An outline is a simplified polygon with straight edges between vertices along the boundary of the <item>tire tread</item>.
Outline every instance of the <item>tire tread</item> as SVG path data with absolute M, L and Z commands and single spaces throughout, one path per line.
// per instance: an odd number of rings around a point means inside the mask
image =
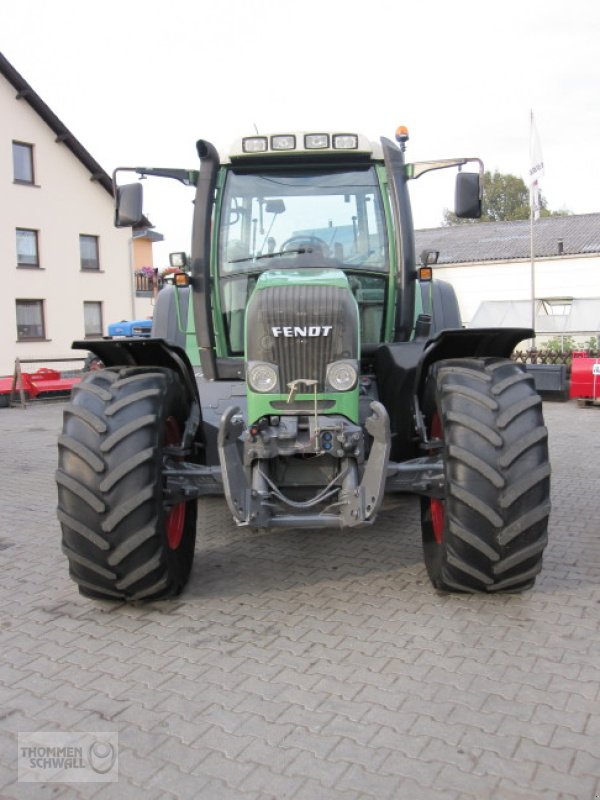
M 59 439 L 59 465 L 56 475 L 59 499 L 57 514 L 62 530 L 62 546 L 69 563 L 69 572 L 82 595 L 114 601 L 152 600 L 177 594 L 188 579 L 194 552 L 196 513 L 196 501 L 186 504 L 183 540 L 176 550 L 170 550 L 166 529 L 168 510 L 163 496 L 162 464 L 167 432 L 165 420 L 174 416 L 182 431 L 189 411 L 182 380 L 173 372 L 165 368 L 128 367 L 89 372 L 83 379 L 65 411 L 63 429 Z
M 440 590 L 468 592 L 515 592 L 531 587 L 542 567 L 543 554 L 548 542 L 547 526 L 550 509 L 550 466 L 548 458 L 548 432 L 543 422 L 541 401 L 530 376 L 508 359 L 481 358 L 441 361 L 431 369 L 425 392 L 425 418 L 429 426 L 436 410 L 442 423 L 446 473 L 445 524 L 442 541 L 434 537 L 429 498 L 422 499 L 423 539 L 426 565 L 433 584 Z

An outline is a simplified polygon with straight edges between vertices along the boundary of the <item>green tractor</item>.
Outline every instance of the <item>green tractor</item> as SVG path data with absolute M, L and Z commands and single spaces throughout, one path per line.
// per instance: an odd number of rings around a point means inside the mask
M 373 143 L 356 134 L 311 132 L 245 137 L 222 159 L 210 142 L 197 142 L 200 170 L 130 168 L 140 177 L 167 176 L 195 189 L 191 263 L 178 253 L 181 274 L 158 294 L 151 338 L 76 341 L 73 347 L 93 351 L 106 367 L 88 374 L 74 390 L 59 441 L 58 513 L 71 575 L 83 595 L 121 601 L 149 600 L 180 593 L 193 563 L 199 504 L 209 495 L 223 496 L 237 525 L 256 529 L 344 528 L 374 524 L 386 493 L 413 493 L 420 496 L 424 559 L 433 587 L 446 592 L 516 592 L 533 586 L 547 541 L 550 465 L 540 399 L 529 376 L 509 358 L 517 343 L 534 335 L 530 329 L 463 329 L 453 287 L 432 277 L 432 252 L 425 251 L 417 267 L 407 184 L 429 170 L 457 167 L 455 213 L 468 219 L 480 216 L 483 164 L 471 157 L 409 164 L 405 161 L 406 129 L 399 129 L 395 139 Z M 130 227 L 142 218 L 142 183 L 119 184 L 115 173 L 117 227 Z M 461 171 L 471 161 L 476 169 Z

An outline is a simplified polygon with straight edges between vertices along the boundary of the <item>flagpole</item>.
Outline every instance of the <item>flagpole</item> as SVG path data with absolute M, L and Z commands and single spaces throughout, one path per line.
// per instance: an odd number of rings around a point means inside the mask
M 530 198 L 531 209 L 530 210 L 530 280 L 531 302 L 531 326 L 535 335 L 536 319 L 535 279 L 535 260 L 534 237 L 534 228 L 533 224 L 534 218 L 534 214 L 532 198 Z M 531 349 L 535 348 L 535 339 L 531 339 Z
M 535 335 L 536 321 L 535 267 L 534 224 L 534 219 L 539 220 L 541 204 L 541 195 L 538 181 L 544 174 L 544 166 L 539 139 L 535 125 L 533 112 L 531 108 L 530 113 L 530 168 L 529 173 L 530 195 L 530 280 L 531 302 L 531 326 Z M 534 338 L 530 346 L 534 347 Z

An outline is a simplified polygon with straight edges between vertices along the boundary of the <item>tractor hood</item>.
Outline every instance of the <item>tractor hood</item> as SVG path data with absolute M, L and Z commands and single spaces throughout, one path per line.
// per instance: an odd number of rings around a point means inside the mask
M 354 381 L 340 391 L 336 391 L 329 376 L 333 365 L 348 364 L 356 372 L 360 351 L 358 307 L 344 272 L 334 269 L 268 270 L 260 276 L 246 310 L 246 357 L 248 369 L 248 390 L 249 416 L 252 421 L 260 414 L 295 413 L 306 410 L 305 406 L 286 401 L 292 385 L 299 385 L 298 400 L 316 398 L 327 404 L 322 408 L 342 412 L 339 404 L 343 401 L 345 415 L 355 419 L 358 411 L 358 384 Z M 272 376 L 270 382 L 262 390 L 252 378 L 255 368 Z

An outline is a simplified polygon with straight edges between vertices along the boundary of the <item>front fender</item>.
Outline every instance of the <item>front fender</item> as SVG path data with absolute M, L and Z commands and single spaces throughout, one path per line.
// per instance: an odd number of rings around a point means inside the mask
M 140 337 L 140 338 L 81 340 L 74 341 L 72 345 L 73 349 L 89 350 L 99 357 L 106 367 L 130 366 L 153 367 L 165 367 L 179 373 L 191 396 L 198 400 L 198 390 L 192 365 L 184 349 L 159 338 Z
M 427 374 L 431 365 L 438 361 L 451 358 L 490 357 L 509 358 L 518 343 L 524 340 L 534 338 L 535 334 L 532 328 L 472 328 L 470 329 L 450 329 L 442 330 L 426 344 L 416 372 L 415 395 L 421 396 Z
M 471 329 L 443 329 L 429 340 L 418 339 L 381 345 L 376 352 L 376 370 L 379 395 L 390 417 L 392 434 L 392 447 L 391 460 L 400 462 L 418 455 L 417 441 L 420 437 L 419 409 L 429 368 L 436 362 L 448 358 L 493 357 L 509 358 L 517 343 L 525 339 L 532 338 L 534 334 L 531 329 L 519 328 L 475 328 Z
M 159 367 L 171 369 L 180 376 L 186 391 L 186 398 L 190 412 L 186 425 L 185 439 L 196 438 L 202 426 L 201 406 L 197 383 L 192 365 L 184 349 L 170 343 L 163 339 L 142 337 L 138 338 L 81 340 L 74 341 L 71 348 L 91 351 L 100 358 L 106 367 L 131 367 L 136 366 L 148 368 Z

